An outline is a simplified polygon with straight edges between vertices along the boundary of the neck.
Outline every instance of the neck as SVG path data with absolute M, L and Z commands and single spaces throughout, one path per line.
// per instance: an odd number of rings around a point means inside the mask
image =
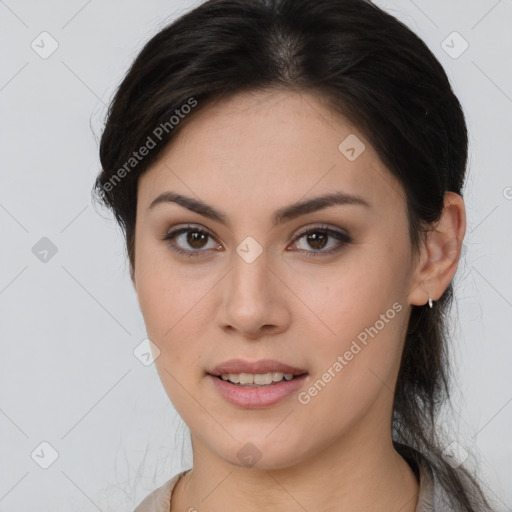
M 218 510 L 243 510 L 248 512 L 271 510 L 277 512 L 296 510 L 364 510 L 368 512 L 380 512 L 384 510 L 399 510 L 403 512 L 415 512 L 419 488 L 415 475 L 409 465 L 394 449 L 390 438 L 377 437 L 376 431 L 363 433 L 363 439 L 359 430 L 358 442 L 348 438 L 330 446 L 297 464 L 284 468 L 261 469 L 236 466 L 219 458 L 193 437 L 194 467 L 180 480 L 173 493 L 171 512 L 179 510 L 196 510 L 203 512 Z

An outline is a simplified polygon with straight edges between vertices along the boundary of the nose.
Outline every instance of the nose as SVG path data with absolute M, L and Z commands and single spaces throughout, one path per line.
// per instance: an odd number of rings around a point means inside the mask
M 288 328 L 291 316 L 286 300 L 286 287 L 283 283 L 283 276 L 278 276 L 279 272 L 269 266 L 267 255 L 264 251 L 257 259 L 249 263 L 235 253 L 232 268 L 224 280 L 224 285 L 221 291 L 223 299 L 218 312 L 218 324 L 223 330 L 235 331 L 241 336 L 252 339 L 282 332 Z

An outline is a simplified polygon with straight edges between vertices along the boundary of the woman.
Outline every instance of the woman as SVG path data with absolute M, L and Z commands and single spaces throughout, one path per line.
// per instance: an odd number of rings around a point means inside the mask
M 121 84 L 111 104 L 100 147 L 102 169 L 95 186 L 102 201 L 112 209 L 125 234 L 132 279 L 155 355 L 158 372 L 169 398 L 191 431 L 194 467 L 174 476 L 139 505 L 135 511 L 252 510 L 479 511 L 490 510 L 476 479 L 463 467 L 464 451 L 434 432 L 434 419 L 448 392 L 446 351 L 449 339 L 445 323 L 466 224 L 462 195 L 467 157 L 467 133 L 463 112 L 442 67 L 422 41 L 404 25 L 366 0 L 209 0 L 175 21 L 147 42 Z

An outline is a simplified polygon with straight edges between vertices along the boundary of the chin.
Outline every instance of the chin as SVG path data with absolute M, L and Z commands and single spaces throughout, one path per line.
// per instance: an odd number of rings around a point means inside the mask
M 300 463 L 304 455 L 303 450 L 297 450 L 298 443 L 294 442 L 288 437 L 287 442 L 281 439 L 271 439 L 271 436 L 267 437 L 266 429 L 264 433 L 241 436 L 232 433 L 236 439 L 226 443 L 210 445 L 211 450 L 216 452 L 217 456 L 232 465 L 242 468 L 264 470 L 276 470 L 285 469 Z M 298 445 L 304 446 L 304 442 Z

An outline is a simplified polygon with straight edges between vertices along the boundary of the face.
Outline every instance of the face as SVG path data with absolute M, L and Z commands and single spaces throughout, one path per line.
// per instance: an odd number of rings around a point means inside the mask
M 349 439 L 379 438 L 379 432 L 387 433 L 397 372 L 410 308 L 411 251 L 403 191 L 362 134 L 313 95 L 279 91 L 243 93 L 196 112 L 157 161 L 139 180 L 136 227 L 134 283 L 150 340 L 158 347 L 157 368 L 166 392 L 191 431 L 193 446 L 204 454 L 242 467 L 245 452 L 259 460 L 259 468 L 287 468 L 325 450 L 338 448 Z M 297 369 L 294 379 L 257 388 L 232 384 L 211 374 L 230 373 L 230 367 L 216 372 L 216 367 L 233 358 L 248 363 L 272 360 L 277 366 L 252 367 L 254 373 L 269 373 L 278 380 L 281 363 Z M 326 194 L 358 197 L 352 201 L 313 202 Z M 310 203 L 302 208 L 287 208 L 297 203 Z M 177 195 L 194 200 L 186 204 Z

